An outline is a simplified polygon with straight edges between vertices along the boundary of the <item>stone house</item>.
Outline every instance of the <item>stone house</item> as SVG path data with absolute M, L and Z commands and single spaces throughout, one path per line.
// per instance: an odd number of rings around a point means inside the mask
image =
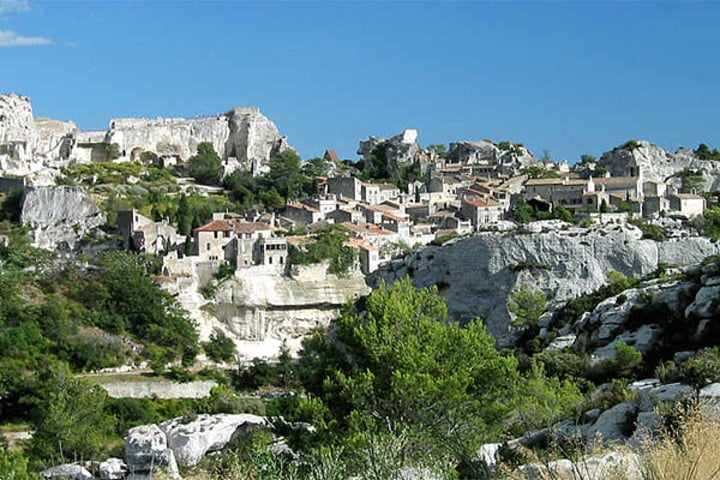
M 308 225 L 324 219 L 324 214 L 314 207 L 301 203 L 296 203 L 288 202 L 283 212 L 283 217 L 284 217 L 300 225 Z
M 118 229 L 123 241 L 123 248 L 130 249 L 155 255 L 166 254 L 171 251 L 176 250 L 185 242 L 184 236 L 178 234 L 177 229 L 166 220 L 156 222 L 134 210 L 118 211 Z
M 484 200 L 467 198 L 463 198 L 461 205 L 461 213 L 465 219 L 469 219 L 475 231 L 480 230 L 487 226 L 498 223 L 504 219 L 507 207 L 492 199 Z
M 195 243 L 198 256 L 208 261 L 224 261 L 235 264 L 239 268 L 257 265 L 285 265 L 287 258 L 287 243 L 284 237 L 274 237 L 273 230 L 268 224 L 257 222 L 250 222 L 234 217 L 218 219 L 194 230 Z
M 705 198 L 699 195 L 687 193 L 676 193 L 668 197 L 670 210 L 681 214 L 687 217 L 692 217 L 702 215 L 706 208 L 706 202 Z
M 335 177 L 327 179 L 327 189 L 328 193 L 336 195 L 341 198 L 351 199 L 356 201 L 362 199 L 361 192 L 362 182 L 355 177 Z

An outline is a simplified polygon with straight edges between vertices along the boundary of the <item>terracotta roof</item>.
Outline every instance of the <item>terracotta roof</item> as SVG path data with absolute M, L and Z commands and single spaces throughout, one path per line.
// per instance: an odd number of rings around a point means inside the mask
M 354 248 L 359 248 L 367 250 L 376 250 L 378 249 L 366 241 L 362 239 L 353 238 L 349 238 L 346 242 L 347 245 Z
M 396 215 L 392 213 L 388 212 L 383 212 L 383 217 L 386 217 L 390 219 L 398 222 L 402 222 L 407 221 L 407 218 L 402 216 Z
M 534 186 L 535 185 L 555 185 L 559 186 L 570 185 L 583 185 L 587 184 L 587 180 L 580 179 L 548 178 L 542 179 L 531 179 L 526 182 L 526 185 Z
M 379 227 L 373 224 L 365 223 L 359 223 L 357 224 L 349 222 L 343 222 L 341 225 L 347 228 L 351 232 L 360 234 L 365 233 L 369 233 L 379 235 L 393 235 L 395 232 L 390 232 Z
M 289 202 L 286 204 L 286 208 L 292 208 L 301 210 L 305 210 L 311 212 L 317 212 L 319 211 L 315 208 L 311 206 L 301 203 L 293 203 Z
M 636 185 L 638 181 L 638 177 L 601 177 L 599 178 L 593 178 L 593 181 L 595 184 L 608 186 L 611 185 Z
M 257 222 L 249 222 L 233 220 L 216 220 L 195 229 L 195 232 L 233 231 L 237 233 L 252 233 L 264 230 L 273 230 L 268 224 Z
M 484 208 L 487 207 L 493 207 L 500 206 L 500 204 L 492 200 L 483 201 L 479 200 L 469 200 L 465 199 L 464 202 L 473 206 L 478 207 Z

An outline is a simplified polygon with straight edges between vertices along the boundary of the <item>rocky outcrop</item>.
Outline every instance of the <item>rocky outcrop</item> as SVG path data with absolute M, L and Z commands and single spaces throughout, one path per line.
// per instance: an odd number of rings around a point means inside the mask
M 489 330 L 502 346 L 509 341 L 509 317 L 506 305 L 511 294 L 523 284 L 543 291 L 553 303 L 558 304 L 582 294 L 595 290 L 606 283 L 608 272 L 615 270 L 629 277 L 640 277 L 655 271 L 661 263 L 681 265 L 695 263 L 718 252 L 718 245 L 704 237 L 687 237 L 658 242 L 642 238 L 642 232 L 630 225 L 597 226 L 590 229 L 575 228 L 567 226 L 537 233 L 484 233 L 452 241 L 442 246 L 428 246 L 415 251 L 403 259 L 385 264 L 370 281 L 372 285 L 381 280 L 390 282 L 409 274 L 417 288 L 436 285 L 447 301 L 450 317 L 463 322 L 482 316 Z
M 699 159 L 692 150 L 680 149 L 673 153 L 665 150 L 647 141 L 631 141 L 603 154 L 597 166 L 606 168 L 612 176 L 642 176 L 644 181 L 651 181 L 662 182 L 686 169 L 700 172 L 704 180 L 704 185 L 699 186 L 706 191 L 720 190 L 720 162 Z M 678 186 L 680 182 L 676 182 Z
M 332 319 L 339 315 L 340 308 L 349 301 L 370 293 L 363 276 L 357 273 L 344 277 L 327 274 L 327 265 L 296 268 L 294 276 L 285 276 L 274 273 L 265 274 L 257 268 L 252 273 L 240 268 L 234 277 L 219 287 L 213 301 L 213 308 L 216 319 L 239 341 L 239 350 L 254 350 L 259 353 L 265 350 L 273 356 L 278 353 L 283 341 L 293 353 L 300 348 L 302 340 L 318 327 L 327 327 Z
M 183 467 L 191 467 L 197 465 L 206 454 L 221 450 L 232 440 L 245 437 L 254 430 L 270 428 L 270 424 L 265 417 L 249 414 L 217 414 L 215 415 L 201 415 L 189 422 L 182 418 L 177 418 L 163 423 L 158 426 L 166 435 L 168 447 L 172 450 L 179 465 Z
M 451 164 L 495 166 L 503 173 L 510 174 L 516 173 L 519 169 L 537 164 L 536 160 L 530 151 L 520 144 L 513 144 L 509 142 L 502 142 L 498 144 L 488 141 L 461 141 L 452 143 L 445 157 Z
M 0 95 L 0 175 L 26 176 L 31 185 L 51 185 L 61 169 L 73 164 L 112 160 L 108 152 L 111 144 L 118 144 L 120 160 L 156 161 L 165 156 L 184 161 L 194 154 L 199 143 L 210 142 L 225 162 L 226 174 L 237 168 L 244 168 L 256 175 L 267 170 L 267 162 L 272 155 L 292 148 L 273 123 L 255 107 L 241 107 L 213 117 L 199 117 L 194 119 L 172 118 L 143 119 L 139 118 L 112 119 L 106 131 L 80 131 L 74 123 L 42 118 L 34 118 L 29 98 L 14 94 Z
M 539 480 L 548 478 L 567 479 L 600 480 L 611 478 L 622 478 L 628 480 L 641 480 L 643 476 L 640 457 L 636 453 L 611 451 L 600 455 L 587 455 L 575 461 L 564 459 L 557 460 L 541 464 L 533 464 L 521 466 L 518 470 L 529 480 Z
M 118 458 L 109 458 L 99 464 L 98 471 L 98 476 L 100 480 L 123 480 L 127 474 L 128 468 L 124 461 Z
M 388 168 L 392 171 L 402 164 L 411 164 L 418 160 L 421 149 L 417 141 L 418 134 L 417 130 L 411 129 L 407 129 L 402 133 L 390 138 L 372 136 L 367 140 L 360 142 L 357 153 L 363 157 L 363 161 L 367 166 L 372 165 L 374 155 L 386 160 Z
M 50 480 L 93 480 L 94 478 L 92 474 L 84 467 L 76 463 L 66 464 L 55 466 L 40 472 L 39 477 Z
M 156 425 L 144 425 L 130 429 L 125 439 L 125 457 L 130 477 L 138 480 L 150 477 L 152 473 L 159 470 L 166 471 L 173 478 L 179 478 L 178 468 L 173 451 L 168 448 L 166 434 Z
M 29 233 L 33 245 L 39 248 L 50 249 L 64 248 L 73 249 L 83 237 L 90 234 L 96 233 L 98 227 L 105 224 L 105 216 L 95 204 L 89 194 L 80 187 L 60 186 L 62 187 L 40 187 L 27 189 L 24 195 L 21 216 L 21 224 L 31 229 Z
M 225 161 L 250 171 L 255 175 L 266 171 L 268 158 L 282 151 L 292 148 L 278 130 L 276 126 L 255 107 L 242 107 L 217 116 L 192 119 L 174 118 L 160 118 L 152 120 L 136 118 L 114 119 L 110 121 L 110 127 L 107 133 L 107 144 L 118 144 L 121 154 L 133 160 L 153 161 L 160 157 L 175 157 L 180 160 L 185 161 L 196 152 L 198 144 L 202 142 L 210 142 L 216 151 Z
M 357 271 L 345 276 L 338 276 L 327 273 L 327 264 L 294 267 L 287 275 L 277 268 L 264 266 L 237 269 L 234 276 L 220 284 L 212 298 L 208 299 L 200 295 L 200 290 L 213 277 L 206 264 L 197 260 L 197 256 L 174 261 L 167 261 L 168 276 L 162 278 L 162 287 L 173 294 L 197 324 L 201 339 L 206 341 L 214 331 L 221 331 L 234 340 L 241 360 L 250 360 L 254 358 L 275 358 L 279 353 L 284 341 L 291 353 L 298 352 L 302 342 L 315 328 L 328 326 L 332 319 L 338 316 L 341 308 L 349 301 L 370 293 L 364 277 Z

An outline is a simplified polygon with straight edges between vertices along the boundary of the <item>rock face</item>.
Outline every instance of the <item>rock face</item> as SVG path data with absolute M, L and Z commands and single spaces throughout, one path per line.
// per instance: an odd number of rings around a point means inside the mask
M 92 474 L 85 468 L 77 463 L 66 464 L 55 466 L 40 472 L 40 477 L 43 478 L 53 480 L 93 480 L 94 478 Z
M 638 141 L 633 144 L 620 146 L 608 152 L 604 153 L 597 166 L 606 168 L 613 176 L 642 176 L 644 181 L 652 181 L 661 182 L 686 169 L 695 170 L 701 172 L 705 180 L 704 189 L 714 191 L 720 189 L 720 162 L 698 159 L 692 150 L 681 149 L 674 153 L 669 152 L 646 141 Z
M 32 107 L 29 98 L 14 94 L 0 95 L 0 175 L 27 176 L 31 185 L 50 185 L 61 169 L 73 164 L 112 160 L 107 151 L 111 144 L 119 145 L 120 160 L 134 160 L 154 162 L 165 156 L 184 161 L 194 154 L 199 143 L 210 142 L 226 163 L 227 174 L 239 167 L 252 171 L 255 176 L 266 170 L 268 159 L 273 155 L 292 148 L 273 123 L 255 107 L 241 107 L 217 116 L 192 119 L 174 118 L 148 120 L 138 118 L 112 119 L 107 131 L 80 131 L 74 123 L 33 117 Z
M 629 277 L 643 276 L 656 270 L 661 263 L 681 265 L 695 263 L 718 252 L 718 246 L 707 238 L 690 237 L 659 242 L 643 239 L 641 231 L 630 225 L 615 225 L 588 229 L 572 228 L 536 233 L 485 233 L 452 241 L 440 247 L 428 246 L 415 251 L 403 259 L 386 264 L 369 280 L 372 285 L 381 280 L 389 282 L 410 274 L 416 287 L 437 286 L 447 301 L 450 317 L 463 322 L 482 316 L 488 329 L 503 346 L 509 341 L 509 317 L 506 305 L 512 292 L 524 284 L 549 294 L 554 302 L 563 302 L 582 294 L 595 290 L 605 283 L 609 272 L 615 270 Z
M 178 418 L 162 423 L 159 427 L 166 435 L 169 448 L 173 451 L 175 458 L 180 466 L 189 467 L 197 465 L 207 453 L 218 451 L 222 449 L 231 441 L 245 436 L 255 429 L 268 429 L 270 425 L 265 417 L 248 414 L 217 414 L 215 415 L 201 415 L 190 422 L 184 422 L 182 418 Z
M 346 277 L 327 274 L 327 264 L 295 267 L 286 276 L 277 268 L 262 266 L 238 269 L 234 276 L 219 285 L 213 298 L 207 300 L 198 292 L 212 277 L 212 272 L 204 272 L 202 263 L 196 265 L 191 257 L 168 263 L 168 276 L 161 285 L 166 290 L 173 294 L 197 324 L 201 340 L 207 340 L 214 331 L 221 331 L 234 340 L 241 360 L 277 357 L 284 341 L 290 352 L 296 352 L 305 338 L 317 327 L 325 327 L 336 317 L 347 301 L 368 294 L 370 290 L 361 274 L 355 271 Z
M 98 470 L 98 475 L 100 480 L 123 480 L 127 473 L 128 469 L 126 464 L 120 458 L 110 458 L 100 463 Z
M 539 480 L 548 478 L 571 479 L 580 478 L 586 480 L 601 480 L 609 478 L 621 478 L 629 480 L 639 480 L 643 478 L 640 458 L 634 453 L 609 452 L 601 455 L 586 455 L 574 462 L 567 459 L 563 459 L 542 464 L 536 464 L 526 465 L 519 468 L 520 472 L 529 480 Z
M 417 130 L 407 128 L 404 132 L 388 139 L 388 138 L 372 136 L 367 140 L 360 142 L 357 153 L 363 156 L 363 160 L 367 166 L 372 164 L 372 158 L 373 154 L 378 153 L 385 158 L 390 169 L 395 169 L 400 165 L 413 163 L 418 159 L 421 149 L 417 141 L 418 134 Z
M 245 274 L 240 269 L 231 280 L 221 285 L 214 298 L 214 309 L 217 320 L 225 326 L 234 337 L 241 340 L 240 351 L 245 347 L 252 348 L 248 342 L 255 342 L 257 347 L 265 348 L 274 354 L 278 351 L 284 339 L 292 352 L 298 350 L 303 339 L 315 328 L 328 326 L 331 320 L 337 317 L 340 309 L 347 301 L 370 293 L 362 275 L 354 274 L 347 277 L 326 274 L 326 265 L 296 268 L 294 276 L 269 275 Z
M 536 164 L 536 160 L 530 151 L 523 146 L 512 144 L 505 142 L 497 145 L 489 141 L 458 141 L 450 144 L 450 147 L 446 155 L 446 159 L 452 163 L 492 166 L 497 166 L 502 173 L 511 174 L 522 168 Z
M 156 470 L 163 470 L 167 472 L 174 478 L 179 478 L 178 468 L 173 451 L 168 448 L 166 434 L 156 425 L 144 425 L 130 429 L 126 437 L 125 456 L 129 473 L 137 479 L 146 478 Z
M 74 248 L 81 238 L 92 233 L 101 225 L 105 224 L 105 216 L 94 203 L 88 193 L 80 187 L 60 186 L 62 187 L 39 187 L 26 190 L 23 200 L 21 219 L 21 224 L 31 228 L 30 236 L 34 246 L 46 249 L 55 249 L 59 247 Z

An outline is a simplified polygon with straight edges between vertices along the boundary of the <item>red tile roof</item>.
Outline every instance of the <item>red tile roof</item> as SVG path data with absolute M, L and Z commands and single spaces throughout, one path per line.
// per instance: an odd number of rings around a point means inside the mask
M 250 222 L 234 220 L 216 220 L 195 229 L 195 232 L 233 231 L 237 233 L 252 233 L 265 230 L 273 230 L 268 224 L 257 222 Z

